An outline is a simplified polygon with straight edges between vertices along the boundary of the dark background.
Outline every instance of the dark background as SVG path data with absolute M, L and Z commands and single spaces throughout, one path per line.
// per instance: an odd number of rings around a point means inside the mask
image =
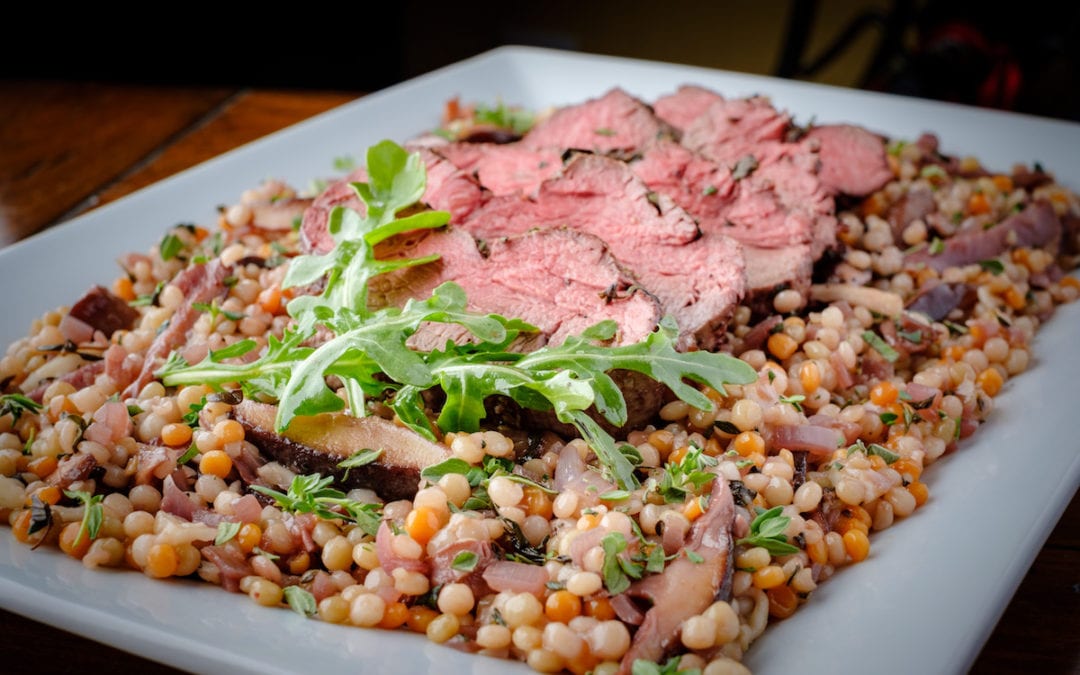
M 433 3 L 404 0 L 379 4 L 358 2 L 345 6 L 319 3 L 237 8 L 233 5 L 161 4 L 123 13 L 104 7 L 24 9 L 31 17 L 8 25 L 0 45 L 0 78 L 49 78 L 166 84 L 196 84 L 371 91 L 504 44 L 524 44 L 698 65 L 920 96 L 1080 121 L 1080 3 L 913 0 L 769 0 L 707 3 L 676 0 L 553 0 L 529 3 Z

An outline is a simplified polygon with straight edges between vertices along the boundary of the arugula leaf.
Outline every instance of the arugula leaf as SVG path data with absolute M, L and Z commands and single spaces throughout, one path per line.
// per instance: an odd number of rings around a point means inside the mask
M 167 261 L 176 257 L 183 248 L 183 243 L 180 238 L 170 232 L 163 237 L 159 244 L 159 253 L 163 261 Z
M 783 533 L 790 521 L 789 517 L 781 515 L 782 507 L 778 506 L 758 514 L 750 525 L 750 532 L 748 536 L 737 540 L 736 544 L 742 545 L 763 547 L 773 555 L 786 555 L 796 553 L 801 549 L 788 543 L 786 537 Z

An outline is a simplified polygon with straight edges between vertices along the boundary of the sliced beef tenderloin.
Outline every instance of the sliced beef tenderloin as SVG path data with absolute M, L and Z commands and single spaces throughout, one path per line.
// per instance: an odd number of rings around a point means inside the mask
M 579 155 L 570 161 L 560 176 L 543 184 L 536 198 L 496 197 L 472 214 L 462 225 L 479 238 L 492 239 L 542 229 L 566 226 L 598 237 L 607 243 L 615 257 L 634 272 L 641 285 L 660 300 L 662 311 L 675 317 L 682 335 L 681 346 L 715 347 L 725 324 L 742 296 L 745 282 L 740 243 L 719 233 L 702 236 L 693 220 L 667 197 L 649 191 L 625 163 L 597 155 Z
M 798 290 L 806 299 L 811 285 L 814 261 L 810 245 L 801 244 L 786 247 L 769 249 L 751 246 L 743 246 L 743 253 L 746 263 L 746 298 L 743 303 L 750 307 L 755 316 L 763 316 L 773 312 L 772 303 L 773 297 L 779 292 L 786 289 Z
M 683 85 L 675 92 L 657 99 L 653 104 L 653 109 L 658 118 L 678 130 L 685 130 L 697 119 L 705 114 L 706 110 L 713 104 L 725 100 L 719 94 L 706 88 L 694 85 Z
M 600 321 L 611 318 L 619 327 L 612 344 L 631 344 L 642 340 L 655 329 L 661 315 L 658 301 L 636 285 L 636 280 L 620 266 L 601 239 L 586 233 L 560 228 L 528 232 L 514 237 L 491 239 L 483 255 L 470 235 L 462 230 L 415 232 L 396 239 L 391 247 L 379 249 L 379 257 L 418 257 L 438 252 L 440 259 L 432 264 L 402 269 L 373 280 L 370 299 L 380 305 L 402 305 L 408 298 L 425 297 L 442 282 L 452 280 L 464 288 L 471 310 L 522 319 L 539 328 L 537 335 L 526 335 L 514 348 L 522 350 L 560 343 Z M 444 346 L 447 339 L 459 342 L 467 339 L 467 333 L 457 326 L 434 324 L 422 327 L 409 341 L 415 348 L 428 350 Z
M 700 152 L 713 160 L 734 167 L 742 158 L 753 155 L 760 164 L 767 158 L 767 152 L 782 151 L 783 140 L 791 124 L 790 116 L 777 110 L 766 97 L 728 99 L 718 96 L 716 100 L 687 126 L 683 128 L 682 144 L 687 147 Z
M 569 148 L 622 156 L 629 156 L 639 151 L 659 137 L 671 132 L 668 126 L 659 119 L 648 105 L 619 88 L 613 88 L 602 97 L 589 100 L 581 104 L 562 108 L 528 132 L 520 142 L 523 147 L 531 149 Z
M 884 138 L 861 127 L 849 124 L 836 124 L 832 125 L 812 126 L 801 142 L 815 150 L 820 161 L 819 177 L 827 190 L 834 194 L 843 194 L 860 197 L 865 196 L 881 188 L 894 177 L 888 163 Z
M 1062 235 L 1062 224 L 1054 209 L 1048 202 L 1039 200 L 1030 204 L 1023 210 L 986 229 L 980 227 L 964 230 L 947 239 L 939 252 L 934 252 L 927 248 L 908 254 L 905 258 L 905 264 L 909 266 L 925 265 L 938 271 L 951 267 L 967 265 L 994 258 L 1013 248 L 1028 246 L 1037 246 L 1056 251 Z
M 479 205 L 482 199 L 481 189 L 473 178 L 440 155 L 426 149 L 420 149 L 420 156 L 427 169 L 427 182 L 422 201 L 433 209 L 449 211 L 452 223 L 464 218 Z M 344 179 L 334 182 L 321 193 L 304 213 L 301 228 L 301 243 L 306 252 L 325 253 L 333 249 L 334 241 L 327 229 L 330 212 L 339 206 L 355 209 L 362 214 L 366 212 L 366 208 L 350 183 L 367 181 L 366 169 L 361 168 L 354 171 Z
M 831 214 L 831 201 L 820 189 L 820 184 L 793 158 L 779 158 L 764 167 L 747 165 L 735 171 L 673 142 L 659 142 L 645 151 L 641 158 L 630 163 L 634 172 L 653 190 L 669 197 L 693 216 L 703 231 L 715 232 L 736 238 L 745 245 L 767 248 L 775 248 L 816 242 L 815 250 L 831 247 L 835 241 L 835 222 Z
M 542 182 L 557 175 L 562 169 L 562 150 L 557 148 L 539 149 L 527 148 L 520 144 L 464 143 L 451 143 L 433 150 L 460 169 L 474 176 L 482 187 L 495 195 L 523 194 L 529 196 L 535 196 Z

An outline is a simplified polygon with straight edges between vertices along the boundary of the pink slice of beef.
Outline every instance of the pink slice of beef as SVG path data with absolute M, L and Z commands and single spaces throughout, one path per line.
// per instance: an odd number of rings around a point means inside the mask
M 1037 246 L 1056 251 L 1062 235 L 1062 223 L 1053 208 L 1048 202 L 1039 200 L 1030 204 L 1023 210 L 986 229 L 978 228 L 961 231 L 946 240 L 940 252 L 932 253 L 927 247 L 905 256 L 905 263 L 909 266 L 926 265 L 939 271 L 950 267 L 967 265 L 994 258 L 1013 248 L 1028 246 Z
M 845 194 L 855 196 L 865 196 L 881 188 L 894 177 L 887 161 L 885 143 L 883 138 L 861 127 L 849 124 L 813 126 L 802 139 L 802 143 L 816 149 L 821 166 L 818 175 L 825 186 L 832 194 Z
M 374 279 L 371 286 L 370 300 L 379 306 L 400 305 L 410 298 L 427 297 L 441 282 L 453 280 L 464 288 L 471 310 L 523 319 L 539 328 L 539 335 L 525 336 L 518 349 L 537 348 L 549 343 L 558 344 L 601 320 L 612 319 L 620 326 L 612 344 L 628 344 L 643 340 L 657 325 L 661 312 L 657 300 L 636 286 L 636 280 L 619 265 L 602 240 L 585 233 L 559 228 L 529 232 L 515 237 L 492 239 L 483 255 L 470 235 L 463 230 L 414 232 L 395 239 L 390 246 L 380 247 L 379 257 L 418 257 L 437 252 L 442 257 L 432 264 L 403 269 Z M 410 341 L 415 348 L 432 349 L 443 346 L 446 340 L 462 341 L 468 337 L 463 328 L 442 324 L 424 326 Z
M 441 156 L 427 149 L 420 149 L 420 154 L 427 170 L 427 184 L 422 201 L 434 209 L 449 211 L 452 223 L 464 218 L 479 205 L 482 197 L 480 188 L 472 177 Z M 366 170 L 362 168 L 354 171 L 344 179 L 334 182 L 321 193 L 304 213 L 301 229 L 301 241 L 304 249 L 311 252 L 326 253 L 334 248 L 334 240 L 326 228 L 330 213 L 334 207 L 343 206 L 366 214 L 366 208 L 350 183 L 367 181 Z
M 790 289 L 799 290 L 806 298 L 810 287 L 814 261 L 810 245 L 803 244 L 770 249 L 744 245 L 743 252 L 746 262 L 746 303 L 756 315 L 764 315 L 772 312 L 772 297 L 781 290 Z
M 523 147 L 533 149 L 568 148 L 623 155 L 634 154 L 660 136 L 669 133 L 669 129 L 646 104 L 619 88 L 613 88 L 602 97 L 589 100 L 581 104 L 562 108 L 528 132 L 520 142 Z
M 683 85 L 675 92 L 657 99 L 653 104 L 654 113 L 662 120 L 676 129 L 685 130 L 698 118 L 702 116 L 711 105 L 724 99 L 719 94 L 706 88 L 694 85 Z
M 495 195 L 523 194 L 531 197 L 537 193 L 542 182 L 556 176 L 562 169 L 562 148 L 532 149 L 517 143 L 507 144 L 479 143 L 451 143 L 433 150 L 460 169 L 474 176 L 481 186 Z
M 775 109 L 766 97 L 739 98 L 730 100 L 719 97 L 699 116 L 683 129 L 682 144 L 696 150 L 715 161 L 732 166 L 747 155 L 755 155 L 761 163 L 764 149 L 771 147 L 769 142 L 781 143 L 791 123 L 790 116 Z
M 536 198 L 495 197 L 465 220 L 463 226 L 479 238 L 492 239 L 523 233 L 538 228 L 570 227 L 596 236 L 606 242 L 619 261 L 633 271 L 643 286 L 660 300 L 662 311 L 675 317 L 683 335 L 682 346 L 714 347 L 723 328 L 743 293 L 745 278 L 740 245 L 735 240 L 718 234 L 701 237 L 696 223 L 667 197 L 650 192 L 625 163 L 597 155 L 579 155 L 571 160 L 560 176 L 543 184 Z

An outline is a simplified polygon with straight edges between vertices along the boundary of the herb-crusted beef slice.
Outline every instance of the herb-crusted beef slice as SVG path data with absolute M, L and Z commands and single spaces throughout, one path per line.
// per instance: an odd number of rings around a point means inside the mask
M 589 100 L 581 104 L 562 108 L 528 132 L 519 142 L 522 147 L 534 150 L 555 148 L 584 150 L 602 154 L 629 156 L 639 151 L 658 138 L 671 133 L 670 128 L 660 120 L 646 104 L 619 88 L 613 88 L 602 97 Z
M 521 350 L 534 349 L 549 344 L 558 344 L 600 321 L 611 318 L 619 326 L 612 345 L 638 343 L 657 327 L 660 317 L 659 302 L 634 284 L 634 280 L 616 261 L 602 241 L 592 235 L 561 229 L 528 232 L 523 235 L 490 241 L 483 255 L 472 237 L 463 230 L 454 229 L 443 231 L 418 231 L 399 236 L 377 251 L 379 258 L 418 257 L 436 253 L 442 257 L 433 263 L 399 270 L 372 280 L 369 299 L 377 306 L 400 306 L 411 297 L 425 297 L 441 283 L 452 279 L 465 290 L 470 310 L 523 319 L 537 327 L 540 333 L 523 336 L 514 348 Z M 444 346 L 447 339 L 459 342 L 467 338 L 465 330 L 453 325 L 430 324 L 410 338 L 413 347 L 428 350 Z
M 729 100 L 704 88 L 688 86 L 655 102 L 656 114 L 683 133 L 681 147 L 658 141 L 631 165 L 651 189 L 669 195 L 695 217 L 704 232 L 722 232 L 743 242 L 747 256 L 747 290 L 752 305 L 766 307 L 772 295 L 783 288 L 808 289 L 814 262 L 827 250 L 836 246 L 836 225 L 834 199 L 818 175 L 818 158 L 814 151 L 820 143 L 803 144 L 785 141 L 792 121 L 763 98 Z
M 741 247 L 735 240 L 719 234 L 702 235 L 693 220 L 667 197 L 650 192 L 625 163 L 604 156 L 583 154 L 574 157 L 559 176 L 543 184 L 534 200 L 516 196 L 495 197 L 470 215 L 462 225 L 478 238 L 492 240 L 538 229 L 568 227 L 594 235 L 606 242 L 617 259 L 634 272 L 641 285 L 659 299 L 663 312 L 674 316 L 681 330 L 681 346 L 713 347 L 718 343 L 719 335 L 744 292 L 745 281 Z
M 529 148 L 517 143 L 502 144 L 457 142 L 434 148 L 434 152 L 444 157 L 460 169 L 473 176 L 482 187 L 495 195 L 522 194 L 535 197 L 542 182 L 557 175 L 563 169 L 562 150 L 557 148 L 537 149 Z

